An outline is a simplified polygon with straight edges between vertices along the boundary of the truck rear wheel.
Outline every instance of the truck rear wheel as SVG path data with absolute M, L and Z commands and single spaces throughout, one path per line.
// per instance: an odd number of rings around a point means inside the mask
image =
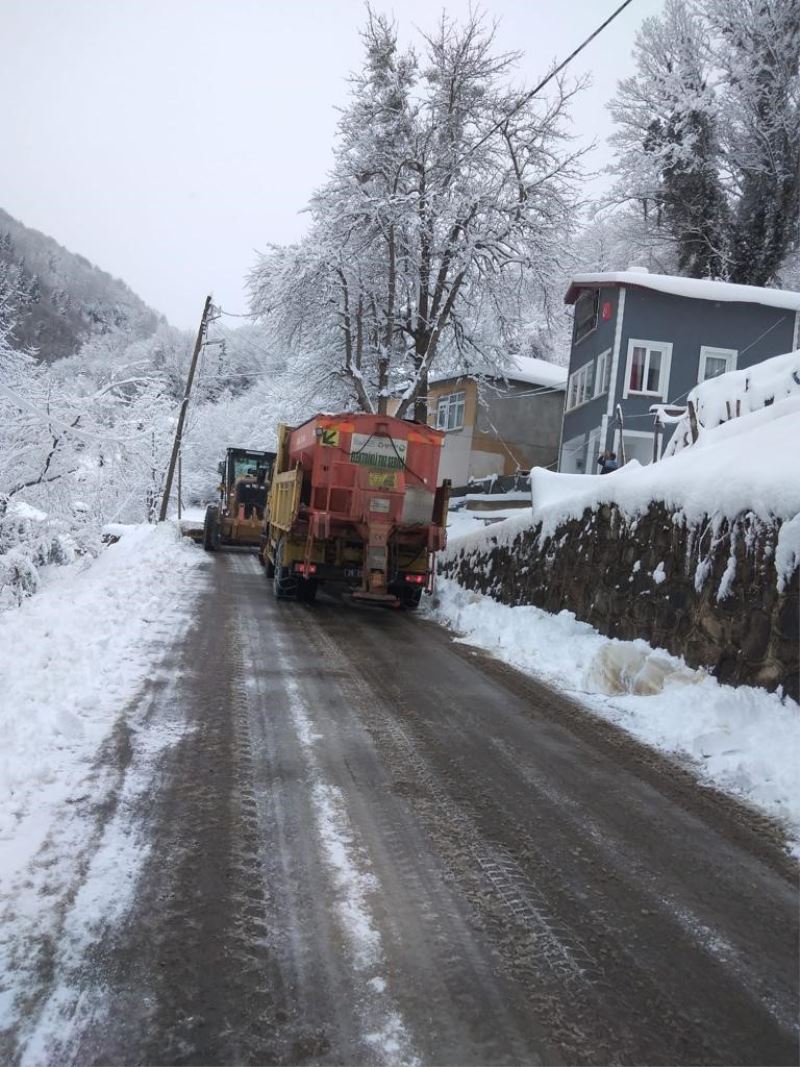
M 315 602 L 318 586 L 317 578 L 302 578 L 300 579 L 295 579 L 297 583 L 297 599 L 302 602 L 307 603 L 311 603 Z
M 418 585 L 404 587 L 401 591 L 400 598 L 403 607 L 408 610 L 415 610 L 419 606 L 422 594 L 422 588 Z
M 284 563 L 285 555 L 285 541 L 282 537 L 276 545 L 273 584 L 273 591 L 276 599 L 295 599 L 298 594 L 298 580 Z
M 206 551 L 216 551 L 219 547 L 219 509 L 213 505 L 209 505 L 206 510 L 203 529 L 203 546 Z

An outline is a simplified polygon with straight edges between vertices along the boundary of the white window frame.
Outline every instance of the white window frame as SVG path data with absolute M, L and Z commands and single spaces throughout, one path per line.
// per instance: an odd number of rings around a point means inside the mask
M 599 449 L 602 432 L 602 427 L 597 427 L 590 431 L 587 440 L 587 444 L 585 470 L 586 474 L 594 474 L 598 473 L 598 466 L 597 461 L 600 449 Z
M 594 365 L 594 360 L 590 359 L 569 376 L 567 387 L 565 410 L 571 411 L 581 406 L 593 398 L 591 394 L 591 375 Z M 575 387 L 575 402 L 572 404 L 573 383 Z
M 626 427 L 621 431 L 618 427 L 615 431 L 614 436 L 614 450 L 617 456 L 617 462 L 621 464 L 621 449 L 622 437 L 646 439 L 649 441 L 650 445 L 651 458 L 649 462 L 652 463 L 652 448 L 654 436 L 654 432 L 648 431 L 631 430 Z M 664 442 L 663 434 L 660 443 L 660 447 L 658 459 L 663 455 Z
M 727 360 L 728 364 L 726 371 L 722 373 L 728 373 L 737 369 L 738 354 L 738 350 L 729 349 L 712 346 L 701 346 L 698 374 L 698 384 L 708 380 L 705 375 L 706 364 L 708 357 L 719 358 L 723 358 Z
M 597 329 L 600 312 L 600 289 L 588 287 L 580 291 L 575 303 L 576 307 L 575 318 L 575 336 L 574 345 L 580 344 L 585 338 L 589 336 Z M 589 326 L 585 331 L 578 336 L 577 310 L 577 306 L 580 301 L 587 299 L 587 294 L 592 294 L 591 296 L 593 307 L 593 317 Z
M 584 433 L 580 433 L 565 441 L 562 441 L 559 452 L 559 471 L 569 473 L 586 473 L 585 465 L 586 441 Z
M 628 343 L 627 357 L 622 398 L 624 399 L 630 396 L 654 396 L 666 401 L 668 393 L 673 343 L 631 338 Z M 647 352 L 643 377 L 646 382 L 649 365 L 649 353 L 653 350 L 659 350 L 662 355 L 658 389 L 654 391 L 646 390 L 631 390 L 629 386 L 632 367 L 633 352 L 636 347 L 645 348 Z
M 612 357 L 612 349 L 610 348 L 602 352 L 597 356 L 596 367 L 594 379 L 594 386 L 593 397 L 595 398 L 608 392 L 610 384 L 610 373 Z
M 465 402 L 466 394 L 465 390 L 461 390 L 438 397 L 436 413 L 436 428 L 448 432 L 463 429 L 465 416 Z M 457 416 L 460 408 L 460 422 L 448 427 L 451 409 Z

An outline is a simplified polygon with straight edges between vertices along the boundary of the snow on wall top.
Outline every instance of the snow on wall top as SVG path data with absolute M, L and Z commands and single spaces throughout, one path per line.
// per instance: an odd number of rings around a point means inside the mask
M 499 378 L 504 377 L 511 381 L 551 388 L 565 389 L 568 373 L 567 368 L 536 357 L 517 356 L 512 356 L 508 367 L 501 373 L 497 371 L 483 372 L 477 368 L 468 373 L 444 372 L 432 375 L 430 380 L 432 384 L 464 377 L 486 377 Z
M 789 291 L 700 279 L 696 279 L 632 271 L 579 274 L 573 276 L 564 303 L 573 304 L 581 287 L 619 285 L 648 289 L 677 296 L 715 302 L 734 302 L 758 304 L 793 311 L 800 311 L 800 293 Z
M 603 504 L 615 505 L 632 519 L 645 512 L 653 501 L 660 501 L 691 524 L 707 518 L 720 520 L 751 511 L 765 519 L 774 517 L 785 521 L 784 530 L 798 526 L 800 509 L 800 468 L 796 459 L 800 451 L 800 394 L 777 399 L 775 403 L 706 431 L 695 445 L 645 468 L 635 461 L 608 475 L 559 474 L 535 467 L 531 473 L 533 508 L 503 522 L 452 541 L 447 553 L 465 549 L 485 549 L 489 540 L 508 545 L 523 528 L 542 523 L 542 536 L 551 536 L 561 524 Z

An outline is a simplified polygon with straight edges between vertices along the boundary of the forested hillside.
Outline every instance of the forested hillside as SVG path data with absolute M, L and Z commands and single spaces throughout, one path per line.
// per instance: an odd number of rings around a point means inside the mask
M 0 208 L 0 294 L 6 294 L 14 321 L 12 340 L 16 347 L 34 349 L 37 360 L 49 362 L 75 354 L 83 343 L 92 336 L 122 329 L 139 338 L 152 334 L 164 319 L 151 309 L 120 280 L 99 269 L 82 256 L 67 250 L 50 237 L 27 227 Z

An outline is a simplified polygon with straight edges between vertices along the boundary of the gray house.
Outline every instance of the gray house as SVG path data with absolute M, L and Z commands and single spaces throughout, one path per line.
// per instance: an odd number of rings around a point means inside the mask
M 800 347 L 800 293 L 726 283 L 650 274 L 638 269 L 634 271 L 574 275 L 564 301 L 575 306 L 569 374 L 559 456 L 559 471 L 597 473 L 596 458 L 606 447 L 620 453 L 623 442 L 626 457 L 646 464 L 652 460 L 654 429 L 649 409 L 652 404 L 685 404 L 687 393 L 699 382 L 727 371 L 744 368 Z M 618 404 L 622 414 L 622 430 L 616 414 Z M 672 429 L 667 427 L 662 449 Z

